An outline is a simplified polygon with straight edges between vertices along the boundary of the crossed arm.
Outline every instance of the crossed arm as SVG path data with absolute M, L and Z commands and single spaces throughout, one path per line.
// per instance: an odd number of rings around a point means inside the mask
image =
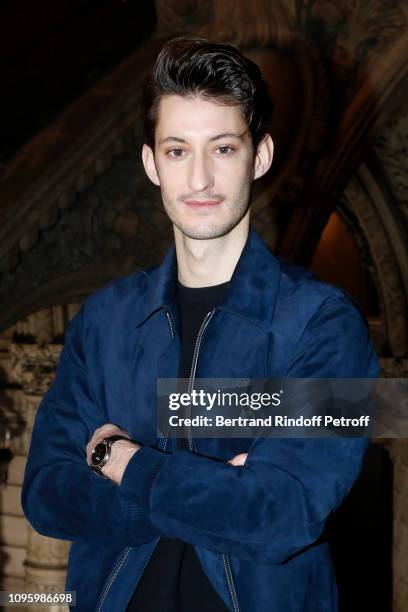
M 78 339 L 78 318 L 67 339 L 67 346 L 60 361 L 55 384 L 44 399 L 36 418 L 23 486 L 22 503 L 25 514 L 35 529 L 44 535 L 69 540 L 81 539 L 117 546 L 135 546 L 159 536 L 175 537 L 217 552 L 237 555 L 255 561 L 280 563 L 318 538 L 331 511 L 337 507 L 349 490 L 359 472 L 367 441 L 359 439 L 258 439 L 253 442 L 247 456 L 231 458 L 229 464 L 183 451 L 170 455 L 148 446 L 140 446 L 129 441 L 117 441 L 112 448 L 112 463 L 103 468 L 109 480 L 100 477 L 88 467 L 90 449 L 102 438 L 118 432 L 105 422 L 91 390 L 82 344 Z M 377 367 L 365 326 L 358 312 L 348 303 L 337 300 L 318 312 L 303 337 L 287 375 L 291 377 L 376 377 Z
M 93 448 L 107 436 L 117 435 L 121 435 L 129 438 L 129 441 L 123 440 L 119 440 L 114 443 L 111 450 L 111 455 L 108 462 L 102 469 L 102 473 L 116 484 L 120 485 L 122 480 L 123 474 L 130 460 L 133 456 L 142 446 L 131 440 L 127 432 L 113 424 L 108 423 L 96 429 L 86 447 L 87 462 L 89 466 L 91 462 L 91 455 Z M 240 453 L 227 462 L 227 463 L 233 466 L 243 466 L 247 457 L 247 453 Z

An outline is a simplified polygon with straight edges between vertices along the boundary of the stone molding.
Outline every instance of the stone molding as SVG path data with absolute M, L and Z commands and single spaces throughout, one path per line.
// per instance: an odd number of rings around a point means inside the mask
M 366 165 L 362 165 L 347 186 L 342 198 L 356 216 L 369 246 L 371 256 L 374 266 L 374 276 L 381 305 L 381 309 L 384 319 L 388 344 L 394 357 L 405 357 L 408 353 L 408 306 L 407 295 L 404 290 L 403 271 L 408 252 L 404 243 L 404 228 L 398 221 L 398 217 L 393 217 L 391 204 L 390 200 L 385 200 L 384 195 L 381 191 L 373 174 Z

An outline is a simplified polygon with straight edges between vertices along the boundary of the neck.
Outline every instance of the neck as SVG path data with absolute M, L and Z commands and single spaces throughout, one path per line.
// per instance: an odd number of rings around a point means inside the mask
M 187 287 L 203 287 L 212 286 L 228 282 L 231 278 L 247 239 L 249 230 L 249 210 L 237 226 L 226 235 L 207 240 L 197 240 L 189 238 L 174 226 L 174 230 L 178 270 L 178 280 Z

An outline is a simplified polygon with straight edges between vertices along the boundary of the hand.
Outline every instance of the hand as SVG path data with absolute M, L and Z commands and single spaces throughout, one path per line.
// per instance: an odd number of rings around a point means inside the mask
M 241 453 L 232 458 L 231 460 L 227 461 L 227 463 L 233 466 L 243 466 L 245 463 L 248 453 Z
M 113 424 L 108 423 L 96 429 L 93 434 L 86 447 L 87 459 L 88 466 L 90 464 L 92 451 L 95 446 L 105 438 L 114 435 L 121 435 L 126 437 L 130 440 L 119 440 L 114 443 L 111 448 L 111 454 L 107 463 L 101 470 L 103 475 L 120 485 L 126 466 L 133 455 L 140 449 L 140 445 L 132 441 L 128 433 L 117 426 Z

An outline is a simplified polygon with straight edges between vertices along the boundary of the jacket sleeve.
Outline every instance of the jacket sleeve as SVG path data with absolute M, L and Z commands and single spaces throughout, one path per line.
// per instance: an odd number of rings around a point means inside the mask
M 86 366 L 83 336 L 85 306 L 84 306 L 68 326 L 64 348 L 61 355 L 54 383 L 44 397 L 37 412 L 24 476 L 21 500 L 24 513 L 31 524 L 40 534 L 55 538 L 71 540 L 81 539 L 118 546 L 139 544 L 158 536 L 143 508 L 139 508 L 123 496 L 115 483 L 94 473 L 86 463 L 86 445 L 95 429 L 109 420 L 95 399 Z
M 315 439 L 259 438 L 254 440 L 244 466 L 237 467 L 186 452 L 180 452 L 169 456 L 149 447 L 142 447 L 131 459 L 125 471 L 120 488 L 125 496 L 137 505 L 144 504 L 154 526 L 165 536 L 181 538 L 193 544 L 222 553 L 234 554 L 253 561 L 279 563 L 311 544 L 320 536 L 328 516 L 341 502 L 350 489 L 359 472 L 368 441 L 359 438 Z M 333 299 L 323 304 L 315 313 L 304 331 L 286 376 L 295 378 L 378 377 L 378 366 L 369 338 L 367 326 L 360 313 L 346 297 Z

